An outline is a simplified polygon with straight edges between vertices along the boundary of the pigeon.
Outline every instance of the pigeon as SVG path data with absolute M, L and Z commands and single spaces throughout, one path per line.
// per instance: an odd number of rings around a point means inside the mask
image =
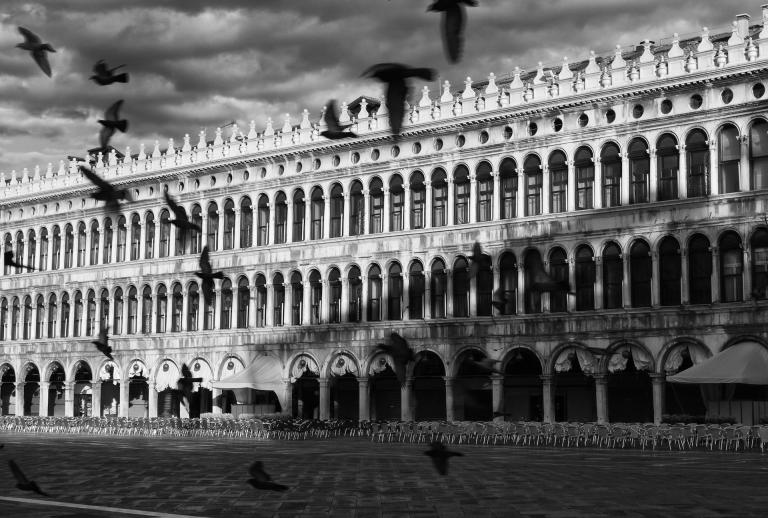
M 424 453 L 432 458 L 433 465 L 440 475 L 447 475 L 448 460 L 450 457 L 457 456 L 463 456 L 463 453 L 448 450 L 442 442 L 434 441 L 430 443 L 430 449 Z
M 178 381 L 178 390 L 185 400 L 184 404 L 188 407 L 191 400 L 192 393 L 193 387 L 193 383 L 191 379 L 193 377 L 191 372 L 189 368 L 186 363 L 184 363 L 181 370 L 182 372 L 182 377 Z
M 37 483 L 27 478 L 16 463 L 12 460 L 9 460 L 9 465 L 12 472 L 17 481 L 17 488 L 24 491 L 32 491 L 44 496 L 50 496 L 50 495 L 42 491 L 37 484 Z
M 4 253 L 4 263 L 6 267 L 26 268 L 29 271 L 34 271 L 34 268 L 23 264 L 14 260 L 14 254 L 12 250 L 6 250 Z
M 195 230 L 199 233 L 203 231 L 200 226 L 190 221 L 185 208 L 177 203 L 166 191 L 165 193 L 165 199 L 172 212 L 174 213 L 175 219 L 169 222 L 183 231 L 191 230 Z
M 114 361 L 112 354 L 113 349 L 108 345 L 108 327 L 101 327 L 98 340 L 92 342 L 96 347 L 102 353 L 111 360 Z
M 15 47 L 30 51 L 35 61 L 42 71 L 49 77 L 51 77 L 51 69 L 46 52 L 56 52 L 49 43 L 42 43 L 41 39 L 35 34 L 29 30 L 23 27 L 18 27 L 18 31 L 24 36 L 25 40 L 24 42 L 16 45 Z
M 449 61 L 453 63 L 457 63 L 461 55 L 463 44 L 463 34 L 466 17 L 463 4 L 471 6 L 477 6 L 476 0 L 436 0 L 433 4 L 429 6 L 428 11 L 443 13 L 442 22 L 442 35 L 445 48 Z
M 491 302 L 492 306 L 498 310 L 501 315 L 506 315 L 506 307 L 509 301 L 506 295 L 506 292 L 498 289 L 494 293 L 493 299 Z
M 128 189 L 117 189 L 112 185 L 101 178 L 86 166 L 80 165 L 79 169 L 82 174 L 96 186 L 100 189 L 90 195 L 94 199 L 106 202 L 107 209 L 111 212 L 119 212 L 119 200 L 133 201 Z
M 470 278 L 475 278 L 479 270 L 481 263 L 486 257 L 482 252 L 482 248 L 479 242 L 475 241 L 472 251 L 472 255 L 469 256 L 470 266 Z
M 504 373 L 495 367 L 495 363 L 496 364 L 501 362 L 498 360 L 493 360 L 489 358 L 481 358 L 480 360 L 476 360 L 473 358 L 467 358 L 466 360 L 467 362 L 483 372 L 483 373 L 488 374 L 494 373 L 504 375 Z
M 389 114 L 390 124 L 392 132 L 395 136 L 399 136 L 402 127 L 402 123 L 405 113 L 405 104 L 408 94 L 407 78 L 417 77 L 427 81 L 433 81 L 434 71 L 428 68 L 412 68 L 396 63 L 381 63 L 370 67 L 361 75 L 377 79 L 387 85 L 385 104 Z
M 347 130 L 352 124 L 344 125 L 345 126 L 340 125 L 338 117 L 336 114 L 336 102 L 332 99 L 327 103 L 324 115 L 324 121 L 328 128 L 320 134 L 329 139 L 334 140 L 346 138 L 357 138 L 356 134 Z
M 208 247 L 205 246 L 202 251 L 199 262 L 200 270 L 194 274 L 201 278 L 202 290 L 204 300 L 206 305 L 210 304 L 214 293 L 214 283 L 213 279 L 223 279 L 224 275 L 222 271 L 214 272 L 212 271 L 212 267 L 210 263 Z
M 415 355 L 413 351 L 408 345 L 407 341 L 396 332 L 391 332 L 389 343 L 379 343 L 377 347 L 391 356 L 395 364 L 395 373 L 402 387 L 405 383 L 405 376 L 408 363 L 415 360 Z
M 103 126 L 100 132 L 100 145 L 102 150 L 106 150 L 108 147 L 109 141 L 117 129 L 124 133 L 127 129 L 128 125 L 128 121 L 124 119 L 119 119 L 119 111 L 124 101 L 121 99 L 111 105 L 106 111 L 103 119 L 97 121 Z
M 110 70 L 104 60 L 99 60 L 93 67 L 94 74 L 89 78 L 101 86 L 109 85 L 116 82 L 127 83 L 129 79 L 128 73 L 115 74 L 114 72 L 118 69 L 126 65 L 120 65 L 111 69 Z
M 248 480 L 248 483 L 257 489 L 271 490 L 276 491 L 286 491 L 289 487 L 271 481 L 271 476 L 264 471 L 262 461 L 256 461 L 249 467 L 249 474 L 253 477 Z
M 555 292 L 565 290 L 570 294 L 575 295 L 575 292 L 571 291 L 569 280 L 556 281 L 549 276 L 544 269 L 544 268 L 541 258 L 537 253 L 537 259 L 531 266 L 531 289 L 535 291 L 544 292 Z

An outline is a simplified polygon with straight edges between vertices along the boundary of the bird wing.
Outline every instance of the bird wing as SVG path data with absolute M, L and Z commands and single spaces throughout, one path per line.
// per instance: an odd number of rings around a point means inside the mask
M 102 190 L 107 191 L 112 191 L 113 189 L 112 185 L 100 177 L 96 174 L 89 168 L 80 164 L 79 169 L 83 175 L 95 185 Z
M 99 336 L 99 340 L 102 344 L 107 345 L 108 343 L 108 327 L 102 327 L 100 330 Z
M 249 474 L 255 479 L 260 482 L 266 482 L 271 480 L 271 477 L 264 471 L 262 466 L 262 462 L 256 461 L 250 466 L 249 470 Z
M 119 111 L 124 101 L 121 99 L 112 104 L 105 112 L 105 119 L 111 121 L 118 121 L 119 117 Z
M 434 466 L 440 475 L 447 475 L 447 470 L 448 462 L 447 457 L 440 455 L 432 455 L 431 457 Z
M 324 116 L 324 121 L 328 127 L 329 131 L 342 131 L 338 118 L 336 114 L 336 101 L 332 99 L 327 102 L 325 113 Z
M 111 74 L 106 64 L 103 60 L 99 60 L 93 67 L 93 71 L 96 75 L 101 76 L 107 76 Z
M 362 73 L 362 77 L 379 77 L 381 73 L 391 73 L 395 71 L 401 71 L 407 69 L 404 65 L 397 63 L 378 63 L 380 64 L 373 65 L 367 69 Z
M 462 6 L 454 4 L 445 11 L 443 22 L 443 36 L 449 60 L 454 63 L 458 62 L 461 53 L 462 39 L 462 35 L 464 23 L 464 15 Z
M 24 38 L 26 43 L 34 45 L 38 45 L 42 43 L 40 37 L 35 34 L 31 31 L 23 27 L 17 27 L 17 28 Z
M 45 50 L 36 50 L 32 52 L 33 58 L 42 71 L 49 77 L 51 77 L 52 73 L 50 64 Z
M 396 135 L 400 133 L 405 112 L 405 105 L 408 89 L 404 79 L 396 79 L 388 83 L 386 98 L 386 106 L 390 114 L 390 124 L 392 131 Z
M 12 472 L 19 484 L 28 484 L 29 480 L 22 471 L 17 464 L 13 460 L 9 460 L 9 465 Z
M 205 246 L 202 251 L 199 261 L 199 266 L 203 274 L 210 274 L 212 271 L 212 267 L 210 263 L 208 246 Z
M 181 206 L 165 191 L 165 199 L 167 203 L 173 212 L 177 221 L 182 222 L 187 222 L 188 218 L 185 209 Z
M 183 362 L 181 372 L 182 370 L 182 376 L 185 378 L 190 378 L 192 377 L 192 373 L 186 363 L 184 363 Z
M 106 150 L 108 146 L 109 141 L 115 132 L 115 128 L 103 125 L 101 129 L 99 134 L 101 150 L 102 149 Z

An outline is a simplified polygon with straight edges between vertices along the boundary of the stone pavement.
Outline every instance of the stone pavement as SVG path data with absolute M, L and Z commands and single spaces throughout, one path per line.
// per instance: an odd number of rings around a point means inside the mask
M 448 475 L 442 478 L 433 470 L 423 444 L 372 443 L 364 439 L 336 439 L 305 441 L 264 441 L 237 439 L 145 438 L 3 434 L 0 441 L 6 445 L 0 452 L 0 514 L 5 518 L 18 516 L 53 517 L 131 516 L 112 509 L 45 507 L 23 501 L 7 501 L 4 497 L 38 500 L 43 498 L 16 489 L 6 461 L 12 458 L 53 497 L 45 500 L 130 510 L 170 517 L 176 515 L 232 517 L 258 516 L 417 517 L 609 517 L 727 517 L 768 515 L 768 454 L 690 451 L 683 452 L 469 445 L 451 445 L 466 456 L 452 459 Z M 246 484 L 248 466 L 258 458 L 275 481 L 291 486 L 285 493 L 258 491 Z

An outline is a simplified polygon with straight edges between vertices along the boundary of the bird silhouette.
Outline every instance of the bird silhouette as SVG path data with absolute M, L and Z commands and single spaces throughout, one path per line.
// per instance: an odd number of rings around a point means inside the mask
M 88 167 L 80 164 L 79 171 L 99 189 L 90 195 L 92 198 L 106 203 L 107 211 L 114 212 L 120 211 L 119 200 L 134 201 L 128 189 L 118 189 L 108 182 L 104 180 L 96 174 Z
M 572 295 L 576 293 L 571 291 L 570 283 L 567 279 L 562 281 L 556 281 L 546 272 L 540 256 L 536 253 L 536 258 L 530 266 L 531 272 L 531 289 L 540 292 L 555 292 L 564 290 Z
M 98 350 L 111 360 L 114 361 L 112 354 L 113 350 L 108 344 L 108 332 L 109 326 L 105 327 L 101 327 L 100 330 L 98 340 L 92 341 Z
M 102 151 L 108 148 L 109 141 L 117 129 L 124 133 L 127 129 L 128 125 L 128 121 L 124 119 L 119 119 L 119 111 L 124 101 L 121 99 L 112 104 L 105 112 L 104 119 L 98 120 L 99 123 L 103 126 L 100 132 L 100 143 Z
M 463 35 L 466 15 L 464 11 L 464 4 L 471 6 L 477 6 L 476 0 L 436 0 L 433 4 L 429 6 L 428 11 L 439 12 L 443 12 L 442 21 L 442 33 L 445 50 L 449 60 L 453 63 L 457 63 L 460 59 L 463 47 Z
M 27 266 L 19 262 L 14 259 L 14 254 L 12 250 L 6 250 L 4 253 L 4 265 L 8 268 L 14 267 L 19 268 L 25 268 L 29 271 L 34 271 L 34 267 Z
M 402 387 L 405 383 L 406 368 L 409 362 L 415 361 L 415 355 L 405 339 L 396 332 L 391 332 L 388 343 L 380 343 L 376 346 L 391 357 L 394 363 L 394 371 Z
M 26 40 L 22 43 L 16 45 L 16 47 L 25 50 L 30 51 L 35 61 L 42 71 L 49 77 L 51 77 L 51 67 L 46 52 L 56 52 L 54 48 L 48 43 L 43 43 L 39 36 L 27 29 L 19 26 L 18 30 Z
M 42 491 L 39 487 L 36 482 L 28 479 L 19 467 L 13 460 L 9 460 L 9 465 L 12 472 L 17 481 L 17 488 L 24 491 L 32 491 L 43 496 L 50 496 L 50 495 Z
M 399 136 L 405 113 L 405 103 L 409 92 L 408 79 L 415 77 L 428 81 L 433 81 L 434 71 L 429 68 L 413 68 L 397 63 L 381 63 L 370 67 L 363 73 L 363 77 L 372 77 L 386 84 L 386 93 L 385 104 L 389 114 L 391 131 L 395 136 Z
M 466 361 L 485 374 L 490 374 L 494 373 L 503 375 L 505 374 L 494 366 L 501 361 L 495 360 L 488 358 L 481 358 L 478 360 L 469 356 Z
M 257 489 L 260 489 L 276 491 L 285 491 L 290 488 L 287 486 L 273 482 L 272 481 L 271 476 L 264 471 L 262 461 L 256 461 L 249 467 L 249 473 L 252 478 L 248 480 L 248 483 Z
M 166 191 L 165 193 L 165 200 L 172 212 L 174 213 L 175 219 L 169 222 L 184 232 L 190 230 L 195 230 L 198 232 L 203 232 L 200 226 L 190 221 L 185 208 L 177 203 Z
M 329 139 L 334 140 L 346 138 L 357 138 L 356 134 L 346 129 L 352 125 L 350 124 L 342 126 L 339 122 L 338 116 L 336 114 L 336 101 L 332 99 L 327 103 L 324 115 L 324 121 L 328 129 L 322 132 L 321 135 Z
M 120 68 L 124 67 L 126 65 L 120 65 L 111 69 L 107 65 L 104 60 L 99 60 L 93 67 L 94 75 L 90 76 L 90 79 L 100 85 L 104 86 L 112 84 L 116 82 L 127 83 L 129 79 L 128 73 L 115 74 L 114 72 Z
M 178 385 L 177 389 L 184 399 L 184 404 L 188 408 L 191 401 L 192 394 L 193 388 L 192 373 L 186 363 L 183 363 L 181 369 L 182 377 L 178 381 Z
M 507 292 L 497 289 L 494 293 L 493 299 L 491 302 L 492 306 L 498 310 L 501 315 L 506 315 L 506 307 L 510 300 L 507 297 Z
M 446 446 L 441 442 L 437 441 L 430 442 L 430 449 L 424 452 L 424 454 L 431 457 L 433 465 L 440 475 L 447 475 L 448 459 L 455 456 L 463 456 L 463 453 L 448 450 Z
M 213 272 L 209 257 L 209 251 L 207 246 L 203 248 L 199 261 L 200 270 L 194 273 L 195 275 L 201 278 L 201 287 L 204 299 L 206 305 L 210 304 L 214 293 L 214 283 L 213 279 L 223 279 L 224 275 L 222 271 Z
M 483 254 L 482 248 L 479 242 L 475 241 L 472 249 L 472 253 L 469 257 L 470 265 L 470 278 L 475 278 L 479 270 L 482 261 L 488 257 Z

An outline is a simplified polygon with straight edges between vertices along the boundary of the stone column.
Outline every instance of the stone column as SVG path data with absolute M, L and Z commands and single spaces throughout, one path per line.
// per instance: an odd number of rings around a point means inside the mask
M 311 196 L 306 190 L 305 198 L 305 215 L 303 223 L 303 240 L 307 241 L 311 240 L 311 209 L 312 205 Z
M 444 376 L 445 386 L 446 410 L 446 421 L 455 421 L 454 400 L 454 395 L 453 388 L 454 378 L 449 376 Z
M 389 310 L 389 289 L 388 280 L 389 276 L 384 273 L 381 276 L 381 287 L 382 285 L 380 304 L 380 320 L 384 321 L 390 319 Z
M 90 227 L 86 227 L 85 232 L 86 230 L 86 237 L 84 265 L 95 265 L 91 261 L 91 253 L 92 233 Z M 98 263 L 98 258 L 97 261 Z M 34 266 L 34 261 L 33 264 Z
M 222 389 L 216 388 L 212 388 L 212 413 L 215 415 L 221 415 L 222 413 L 221 401 L 220 399 L 222 395 Z
M 607 402 L 607 375 L 599 374 L 594 376 L 595 383 L 596 397 L 597 420 L 598 424 L 606 424 L 609 418 L 607 410 L 608 407 Z
M 714 303 L 720 302 L 720 266 L 719 247 L 715 246 L 711 246 L 712 254 L 712 261 L 713 261 L 711 277 L 712 301 Z
M 470 276 L 469 297 L 469 309 L 468 313 L 470 317 L 477 317 L 477 275 L 473 276 L 475 277 Z
M 144 221 L 140 221 L 139 225 L 140 227 L 140 232 L 141 236 L 139 244 L 139 260 L 145 259 L 146 255 L 146 231 L 145 227 L 146 225 Z
M 153 258 L 160 258 L 160 239 L 162 232 L 162 224 L 160 219 L 160 215 L 158 212 L 157 219 L 155 222 L 155 229 L 153 239 Z M 203 224 L 207 226 L 207 212 L 203 217 Z
M 542 214 L 551 214 L 550 196 L 551 198 L 551 177 L 550 170 L 548 165 L 542 165 L 542 199 L 541 210 Z
M 742 273 L 743 291 L 743 295 L 742 300 L 751 300 L 752 286 L 752 249 L 749 242 L 743 244 L 743 269 Z
M 517 183 L 516 204 L 516 217 L 519 218 L 526 216 L 525 207 L 526 209 L 526 192 L 525 175 L 522 169 L 518 168 L 516 169 L 518 181 Z
M 503 398 L 503 388 L 504 376 L 499 374 L 491 374 L 492 392 L 492 408 L 494 412 L 504 412 L 503 405 L 504 405 Z M 504 417 L 502 416 L 492 418 L 495 421 L 503 421 Z
M 349 299 L 350 295 L 349 286 L 349 280 L 346 276 L 341 278 L 342 288 L 342 294 L 340 304 L 340 322 L 345 323 L 349 322 Z
M 630 258 L 628 253 L 623 253 L 622 256 L 623 278 L 622 283 L 622 288 L 623 304 L 625 308 L 631 307 L 631 288 L 630 265 Z
M 359 421 L 366 421 L 370 420 L 370 411 L 369 388 L 369 381 L 368 377 L 357 377 L 358 384 L 359 396 Z
M 289 243 L 293 242 L 293 227 L 294 223 L 293 204 L 292 198 L 286 201 L 286 207 L 287 213 L 286 218 L 285 243 Z
M 402 229 L 408 231 L 411 227 L 411 199 L 410 184 L 404 182 L 403 187 L 403 204 L 402 225 Z
M 52 262 L 53 238 L 52 231 L 52 227 L 46 225 L 46 235 L 48 239 L 47 250 L 45 261 L 45 271 L 51 271 Z M 99 250 L 99 264 L 103 264 L 103 254 L 101 250 Z M 101 222 L 101 228 L 104 229 L 103 218 Z M 43 247 L 42 238 L 40 241 L 40 246 Z M 44 265 L 40 264 L 41 268 Z
M 364 200 L 363 221 L 363 225 L 362 234 L 366 235 L 370 233 L 370 192 L 368 189 L 364 189 L 363 192 Z
M 179 417 L 182 419 L 188 419 L 190 416 L 190 410 L 189 406 L 191 402 L 180 396 L 179 407 Z M 186 400 L 186 405 L 185 403 Z
M 449 268 L 445 268 L 446 280 L 446 309 L 445 313 L 447 318 L 450 318 L 454 316 L 453 299 L 454 286 L 453 285 L 453 271 Z
M 40 338 L 43 336 L 37 337 L 37 329 L 38 309 L 36 301 L 36 297 L 32 296 L 32 301 L 31 327 L 30 338 Z M 87 305 L 87 300 L 85 300 L 83 305 Z
M 717 138 L 712 138 L 709 144 L 709 151 L 710 165 L 709 169 L 710 191 L 710 195 L 715 195 L 720 194 L 721 189 L 720 185 L 719 166 L 719 156 L 717 142 Z
M 629 196 L 631 180 L 630 181 L 629 160 L 628 153 L 624 152 L 620 153 L 622 166 L 621 167 L 621 205 L 624 206 L 628 205 L 631 197 Z
M 130 221 L 130 215 L 126 215 L 126 225 L 127 229 L 126 236 L 127 236 L 125 260 L 128 261 L 132 261 L 132 251 L 133 235 L 134 233 L 132 221 Z
M 330 238 L 330 213 L 331 197 L 327 195 L 323 195 L 324 204 L 323 207 L 322 237 L 324 239 Z
M 319 420 L 325 420 L 329 419 L 330 402 L 329 379 L 325 378 L 318 379 L 319 387 Z
M 424 224 L 424 228 L 429 228 L 433 226 L 432 215 L 433 206 L 432 201 L 432 191 L 431 180 L 425 180 L 425 205 Z
M 44 417 L 49 415 L 48 411 L 49 407 L 49 400 L 50 382 L 46 381 L 41 381 L 39 384 L 39 391 L 40 395 L 39 400 L 39 416 Z
M 198 292 L 198 303 L 197 326 L 197 331 L 205 330 L 205 312 L 206 308 L 205 299 L 201 289 Z
M 410 309 L 409 307 L 410 303 L 409 294 L 409 274 L 405 270 L 402 274 L 402 291 L 401 314 L 398 318 L 402 320 L 406 319 L 405 315 L 409 313 Z M 424 315 L 423 310 L 420 314 Z
M 167 257 L 173 257 L 179 255 L 183 255 L 183 249 L 181 254 L 178 254 L 177 251 L 176 240 L 178 232 L 183 232 L 183 230 L 178 228 L 174 225 L 170 223 L 169 244 L 169 248 Z
M 749 191 L 751 187 L 750 176 L 750 163 L 749 134 L 744 134 L 739 137 L 740 147 L 739 183 L 739 191 L 744 192 Z
M 238 250 L 241 244 L 240 241 L 241 216 L 241 207 L 235 207 L 234 210 L 235 215 L 235 219 L 233 233 L 233 249 Z
M 453 177 L 449 174 L 446 180 L 447 182 L 447 201 L 446 199 L 447 207 L 447 225 L 450 226 L 455 224 L 455 187 Z
M 361 298 L 358 311 L 360 312 L 360 322 L 364 322 L 368 321 L 368 310 L 369 292 L 368 279 L 367 275 L 361 275 Z
M 658 307 L 660 303 L 660 286 L 659 263 L 658 251 L 650 251 L 652 262 L 651 294 L 651 305 L 654 307 Z
M 179 320 L 179 331 L 189 331 L 188 326 L 187 317 L 189 309 L 189 292 L 184 287 L 182 290 L 182 313 Z M 125 304 L 126 308 L 129 304 Z
M 275 230 L 276 220 L 275 214 L 276 206 L 268 202 L 267 201 L 266 206 L 268 210 L 267 213 L 267 234 L 265 237 L 265 245 L 275 244 L 275 240 L 276 232 Z
M 575 291 L 576 281 L 576 274 L 575 259 L 573 256 L 567 259 L 569 272 L 569 282 L 572 287 L 572 291 L 576 292 Z M 572 312 L 576 310 L 576 297 L 568 293 L 566 294 L 567 310 L 568 312 Z
M 265 325 L 268 327 L 274 327 L 274 284 L 268 283 L 266 287 L 267 294 L 266 292 Z
M 687 155 L 685 151 L 686 147 L 685 144 L 679 144 L 679 154 L 677 182 L 678 192 L 678 198 L 682 200 L 687 198 Z
M 218 220 L 218 232 L 216 242 L 216 250 L 223 250 L 223 239 L 224 233 L 225 211 L 222 209 L 217 210 Z M 223 207 L 223 200 L 217 200 L 217 206 L 219 207 Z
M 543 421 L 547 423 L 552 423 L 556 421 L 553 392 L 553 375 L 549 374 L 545 374 L 541 376 L 542 383 L 542 387 Z
M 74 417 L 74 382 L 69 381 L 64 383 L 65 409 L 65 417 Z
M 688 304 L 690 299 L 689 278 L 689 268 L 687 256 L 687 248 L 681 248 L 680 252 L 681 262 L 681 304 L 686 305 Z
M 431 271 L 424 271 L 425 282 L 424 299 L 423 303 L 424 315 L 425 319 L 432 319 L 432 310 L 431 287 Z
M 351 214 L 350 210 L 351 197 L 348 192 L 343 194 L 343 212 L 341 220 L 341 235 L 344 236 L 344 235 L 349 236 L 351 227 L 348 220 Z
M 207 210 L 204 210 L 201 215 L 201 241 L 203 248 L 207 245 L 208 221 L 208 217 Z M 156 226 L 155 234 L 157 234 L 157 228 Z M 202 247 L 201 250 L 202 252 Z
M 25 382 L 16 382 L 15 399 L 15 416 L 24 416 L 24 400 L 25 386 Z
M 469 223 L 477 223 L 477 175 L 471 172 L 469 175 L 470 187 L 469 214 Z
M 567 162 L 567 198 L 566 209 L 569 213 L 575 211 L 576 207 L 576 183 L 574 161 L 569 159 Z
M 158 418 L 158 394 L 155 382 L 148 382 L 148 418 Z
M 411 403 L 411 398 L 413 387 L 413 377 L 409 377 L 405 379 L 405 384 L 401 386 L 401 421 L 405 421 L 408 422 L 413 421 L 413 413 Z
M 492 220 L 497 222 L 500 218 L 500 214 L 501 200 L 502 198 L 500 188 L 500 175 L 498 171 L 491 171 L 492 179 L 493 183 L 492 204 Z
M 516 310 L 517 314 L 525 314 L 525 299 L 524 295 L 527 288 L 525 281 L 525 271 L 524 267 L 522 263 L 518 263 L 517 268 L 517 289 L 515 293 L 516 301 Z
M 389 188 L 385 186 L 383 189 L 384 196 L 383 203 L 383 221 L 382 228 L 384 233 L 388 233 L 391 228 L 390 222 L 392 214 L 390 203 L 390 192 Z
M 593 259 L 595 263 L 595 290 L 594 295 L 595 309 L 599 310 L 603 308 L 603 271 L 602 258 L 599 256 L 594 256 Z
M 664 393 L 665 375 L 653 373 L 651 375 L 653 398 L 653 422 L 657 425 L 661 424 L 662 417 L 664 412 Z
M 601 159 L 598 157 L 593 159 L 594 165 L 594 173 L 593 196 L 593 207 L 596 209 L 602 208 L 603 176 Z
M 127 417 L 129 406 L 129 392 L 130 378 L 125 374 L 120 381 L 120 388 L 119 417 Z
M 307 277 L 303 283 L 303 296 L 302 309 L 303 307 L 302 324 L 305 325 L 311 325 L 311 285 Z
M 110 287 L 109 292 L 108 318 L 107 324 L 110 328 L 111 334 L 118 334 L 116 329 L 114 329 L 115 313 L 116 302 L 113 296 L 112 290 Z
M 96 417 L 98 418 L 102 416 L 101 410 L 102 404 L 101 391 L 102 393 L 102 381 L 98 378 L 91 381 L 91 392 L 92 396 L 91 405 L 92 409 L 91 413 L 92 417 Z
M 658 201 L 658 161 L 656 148 L 650 148 L 649 153 L 650 153 L 649 166 L 649 190 L 648 201 L 652 203 Z

